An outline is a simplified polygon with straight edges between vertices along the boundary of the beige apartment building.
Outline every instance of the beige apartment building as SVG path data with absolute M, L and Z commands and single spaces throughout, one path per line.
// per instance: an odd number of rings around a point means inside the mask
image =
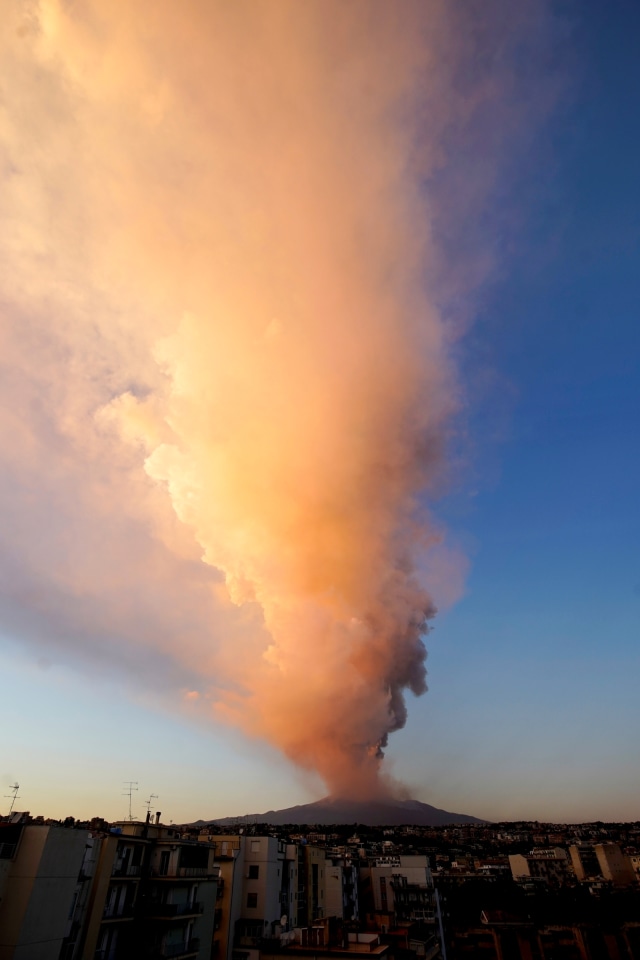
M 231 960 L 234 930 L 240 915 L 243 882 L 242 871 L 243 853 L 242 836 L 200 835 L 199 840 L 213 845 L 215 852 L 215 861 L 219 870 L 212 953 L 213 960 Z
M 160 823 L 123 821 L 91 830 L 29 823 L 26 815 L 10 823 L 0 822 L 0 960 L 241 960 L 259 960 L 261 952 L 283 948 L 339 948 L 348 952 L 368 952 L 371 938 L 351 943 L 352 925 L 358 918 L 358 870 L 349 857 L 327 858 L 325 850 L 309 843 L 291 844 L 272 836 L 232 835 L 202 835 L 196 840 Z M 426 858 L 400 858 L 397 869 L 384 867 L 400 914 L 424 918 Z
M 34 824 L 0 822 L 0 960 L 138 960 L 210 960 L 213 946 L 219 870 L 214 861 L 215 847 L 182 837 L 176 829 L 159 824 L 126 822 L 93 836 L 86 830 Z
M 569 850 L 572 865 L 576 876 L 579 881 L 583 881 L 591 879 L 603 879 L 617 886 L 623 886 L 634 882 L 635 874 L 629 857 L 622 853 L 618 844 L 609 842 L 607 843 L 581 843 L 570 845 Z
M 79 878 L 89 836 L 87 831 L 22 822 L 22 815 L 17 814 L 9 823 L 0 823 L 0 960 L 59 960 L 71 923 L 70 917 L 73 913 L 79 892 Z

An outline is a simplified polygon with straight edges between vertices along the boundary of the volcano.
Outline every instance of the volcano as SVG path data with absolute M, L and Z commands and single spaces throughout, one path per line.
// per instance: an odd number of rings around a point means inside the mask
M 451 824 L 476 824 L 488 822 L 474 816 L 446 811 L 416 800 L 397 800 L 390 798 L 381 800 L 361 801 L 330 797 L 326 797 L 316 802 L 251 815 L 196 821 L 196 826 L 215 824 L 219 826 L 230 826 L 245 822 L 270 824 L 280 826 L 288 824 L 303 825 L 333 825 L 353 823 L 369 826 L 398 826 L 403 825 L 426 826 L 439 826 Z

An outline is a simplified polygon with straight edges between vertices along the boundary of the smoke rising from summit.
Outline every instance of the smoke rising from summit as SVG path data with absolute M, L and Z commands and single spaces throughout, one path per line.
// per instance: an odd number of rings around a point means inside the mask
M 2 54 L 3 84 L 15 94 L 3 106 L 0 133 L 7 157 L 1 206 L 9 230 L 2 241 L 4 362 L 9 376 L 2 500 L 7 517 L 2 608 L 5 627 L 29 643 L 48 643 L 63 656 L 112 663 L 181 705 L 271 741 L 296 764 L 319 773 L 335 795 L 358 797 L 385 791 L 379 768 L 388 736 L 406 722 L 405 691 L 420 695 L 426 690 L 424 634 L 437 602 L 425 573 L 443 538 L 425 505 L 446 476 L 447 435 L 460 402 L 451 352 L 456 317 L 443 320 L 443 303 L 455 294 L 462 302 L 485 267 L 461 254 L 455 283 L 437 237 L 449 202 L 451 224 L 472 213 L 488 182 L 469 165 L 465 196 L 457 209 L 445 176 L 449 145 L 484 103 L 502 104 L 500 84 L 476 66 L 472 20 L 488 14 L 447 2 L 195 2 L 187 6 L 159 0 L 150 19 L 141 6 L 44 1 L 15 7 Z M 461 572 L 449 558 L 446 568 L 453 594 Z

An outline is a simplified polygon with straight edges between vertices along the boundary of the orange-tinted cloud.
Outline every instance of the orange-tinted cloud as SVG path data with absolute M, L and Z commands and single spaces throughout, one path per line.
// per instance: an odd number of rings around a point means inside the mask
M 45 634 L 76 656 L 98 657 L 161 688 L 278 745 L 296 763 L 319 772 L 335 793 L 377 791 L 380 757 L 389 733 L 406 722 L 404 691 L 425 691 L 423 634 L 437 601 L 424 577 L 430 548 L 441 540 L 423 503 L 444 481 L 448 429 L 460 402 L 451 356 L 451 327 L 441 318 L 444 290 L 465 296 L 486 267 L 483 255 L 460 258 L 461 275 L 453 285 L 433 229 L 443 216 L 442 196 L 428 190 L 446 168 L 450 145 L 481 103 L 501 100 L 480 68 L 474 85 L 462 69 L 475 62 L 473 21 L 446 0 L 394 3 L 371 0 L 157 3 L 152 6 L 46 0 L 12 9 L 1 62 L 10 93 L 0 123 L 6 158 L 2 190 L 3 359 L 9 378 L 2 434 L 7 438 L 3 498 L 11 517 L 3 562 L 5 622 L 14 634 L 42 641 Z M 453 552 L 442 552 L 447 567 L 434 580 L 446 601 L 459 590 L 459 566 Z M 480 190 L 470 175 L 468 211 Z

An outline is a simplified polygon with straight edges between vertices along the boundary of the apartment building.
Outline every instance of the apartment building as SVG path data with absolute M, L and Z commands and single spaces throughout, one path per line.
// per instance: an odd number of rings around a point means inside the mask
M 188 840 L 172 838 L 163 832 L 153 838 L 149 854 L 149 872 L 142 892 L 138 924 L 146 948 L 155 951 L 160 957 L 209 959 L 214 937 L 215 917 L 219 868 L 215 863 L 215 847 Z
M 597 843 L 582 842 L 569 846 L 569 852 L 573 869 L 578 880 L 602 879 L 611 883 L 616 886 L 623 886 L 633 883 L 636 877 L 629 857 L 622 853 L 619 845 L 613 842 Z
M 334 917 L 344 920 L 354 922 L 359 919 L 358 873 L 356 865 L 350 859 L 335 857 L 330 857 L 325 860 L 324 875 L 325 886 L 324 905 L 327 917 Z
M 86 830 L 18 822 L 0 822 L 0 960 L 148 960 L 210 960 L 214 936 L 218 874 L 213 847 L 180 837 L 177 830 L 159 824 L 124 822 L 94 836 Z
M 311 844 L 303 843 L 298 846 L 298 927 L 309 927 L 314 921 L 324 918 L 327 914 L 325 908 L 325 883 L 326 853 L 324 849 Z
M 231 960 L 234 954 L 247 958 L 256 957 L 263 942 L 278 937 L 285 936 L 298 924 L 298 847 L 270 836 L 232 835 L 221 836 L 202 834 L 199 839 L 213 846 L 219 867 L 221 884 L 214 943 L 214 956 L 221 960 Z
M 513 880 L 522 880 L 531 878 L 544 881 L 548 886 L 559 886 L 565 883 L 570 875 L 569 859 L 565 850 L 559 847 L 548 849 L 536 849 L 525 855 L 509 854 L 509 864 Z
M 359 916 L 357 868 L 349 858 L 327 858 L 325 850 L 312 844 L 293 844 L 268 836 L 236 835 L 212 835 L 202 833 L 199 840 L 212 844 L 220 871 L 218 911 L 213 954 L 218 960 L 232 960 L 241 956 L 246 960 L 256 956 L 270 943 L 277 940 L 290 946 L 294 943 L 329 935 L 309 932 L 320 928 L 327 917 L 353 922 Z
M 70 932 L 71 918 L 79 892 L 79 878 L 89 836 L 88 832 L 63 827 L 27 823 L 27 815 L 15 814 L 9 822 L 0 822 L 0 960 L 59 960 L 64 943 Z
M 413 922 L 436 926 L 436 895 L 428 860 L 425 855 L 408 855 L 371 861 L 368 865 L 360 867 L 360 876 L 367 894 L 367 920 L 386 933 L 398 925 Z
M 219 869 L 213 939 L 212 960 L 231 960 L 235 927 L 240 916 L 243 887 L 243 837 L 239 835 L 225 836 L 202 834 L 198 841 L 211 844 L 214 848 L 215 861 Z
M 122 827 L 115 827 L 110 835 L 93 837 L 84 862 L 82 873 L 89 881 L 84 896 L 78 898 L 73 918 L 72 930 L 66 945 L 66 954 L 69 959 L 105 960 L 126 955 L 128 950 L 133 948 L 135 933 L 134 917 L 138 909 L 139 893 L 143 870 L 147 864 L 149 840 L 141 836 L 122 836 Z

